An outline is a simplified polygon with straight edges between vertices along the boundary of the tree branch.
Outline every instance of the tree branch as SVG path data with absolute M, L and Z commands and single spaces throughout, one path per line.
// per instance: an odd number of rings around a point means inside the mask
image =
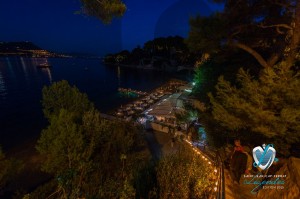
M 293 22 L 294 26 L 293 31 L 291 35 L 291 38 L 289 46 L 290 50 L 289 54 L 286 59 L 287 65 L 289 67 L 291 67 L 294 63 L 296 56 L 297 53 L 300 46 L 300 3 L 298 0 L 297 2 L 295 12 L 295 14 Z
M 266 68 L 270 67 L 270 66 L 264 58 L 256 51 L 250 47 L 244 44 L 238 42 L 234 42 L 233 44 L 232 42 L 232 45 L 241 49 L 242 49 L 252 55 L 259 63 L 261 65 Z
M 278 24 L 265 26 L 265 25 L 260 24 L 259 26 L 258 24 L 259 27 L 264 28 L 274 28 L 272 27 L 281 28 L 285 28 L 290 30 L 294 29 L 292 27 L 287 24 Z
M 61 192 L 61 188 L 58 189 L 46 198 L 49 199 L 56 194 L 59 194 L 57 193 Z
M 276 32 L 277 30 L 278 34 L 286 34 L 284 32 L 280 30 L 280 27 L 276 27 Z
M 278 54 L 273 54 L 272 56 L 268 61 L 268 65 L 272 67 L 273 66 L 278 62 L 279 58 Z
M 282 3 L 278 1 L 271 0 L 270 2 L 276 5 L 278 5 L 284 8 L 294 8 L 296 7 L 292 5 L 287 3 L 288 4 Z

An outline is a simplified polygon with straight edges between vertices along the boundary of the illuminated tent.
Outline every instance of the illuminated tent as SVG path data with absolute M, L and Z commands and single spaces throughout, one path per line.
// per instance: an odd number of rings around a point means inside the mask
M 150 109 L 146 112 L 148 115 L 152 115 L 157 117 L 158 118 L 175 118 L 175 113 L 183 109 L 183 100 L 179 98 L 181 95 L 181 93 L 176 93 L 162 100 L 158 103 L 156 104 Z

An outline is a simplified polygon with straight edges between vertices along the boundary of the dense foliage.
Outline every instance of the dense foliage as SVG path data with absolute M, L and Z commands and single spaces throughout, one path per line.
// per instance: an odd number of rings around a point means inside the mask
M 277 147 L 280 147 L 281 153 L 287 153 L 289 146 L 293 143 L 299 142 L 300 136 L 300 94 L 300 73 L 288 68 L 284 62 L 273 68 L 264 69 L 257 80 L 252 77 L 245 71 L 241 69 L 238 74 L 239 87 L 234 86 L 220 77 L 217 87 L 217 93 L 215 97 L 211 95 L 210 96 L 213 109 L 212 113 L 217 122 L 224 126 L 232 132 L 243 131 L 247 131 L 249 137 L 254 135 L 250 132 L 255 132 L 260 134 L 277 144 Z
M 79 92 L 79 90 L 75 87 L 71 87 L 66 80 L 62 80 L 61 82 L 56 82 L 51 85 L 51 87 L 44 87 L 42 92 L 43 96 L 42 104 L 43 106 L 43 110 L 44 114 L 47 119 L 51 120 L 51 117 L 55 116 L 55 117 L 59 116 L 60 112 L 62 109 L 73 114 L 75 118 L 80 118 L 84 112 L 91 110 L 93 108 L 93 104 L 89 101 L 87 95 Z
M 109 121 L 102 119 L 99 112 L 95 110 L 85 95 L 79 92 L 77 88 L 71 86 L 65 81 L 61 81 L 43 89 L 43 103 L 45 115 L 49 120 L 49 126 L 42 133 L 37 145 L 38 151 L 47 158 L 42 166 L 42 170 L 53 175 L 56 187 L 51 196 L 57 198 L 72 198 L 85 197 L 108 198 L 131 198 L 135 193 L 131 182 L 133 179 L 133 172 L 140 166 L 137 164 L 147 158 L 143 149 L 144 145 L 137 128 L 129 123 L 124 123 L 117 121 Z
M 201 122 L 205 126 L 210 143 L 218 147 L 227 143 L 230 138 L 239 136 L 248 144 L 262 144 L 261 142 L 272 142 L 278 146 L 282 154 L 288 155 L 292 144 L 299 143 L 299 94 L 299 65 L 299 61 L 300 23 L 300 5 L 298 1 L 258 1 L 222 1 L 225 5 L 224 11 L 208 17 L 198 17 L 191 20 L 191 30 L 187 42 L 192 50 L 210 53 L 211 59 L 199 65 L 196 71 L 195 80 L 196 85 L 193 90 L 193 94 L 200 100 L 206 103 L 207 109 L 199 114 Z M 209 100 L 205 97 L 210 91 Z M 237 73 L 238 78 L 234 79 Z M 244 68 L 239 70 L 240 66 Z M 216 87 L 212 86 L 217 83 Z
M 295 60 L 295 56 L 298 50 L 300 39 L 300 5 L 298 1 L 294 0 L 273 1 L 265 0 L 215 0 L 225 4 L 225 10 L 221 13 L 215 14 L 209 17 L 197 17 L 191 20 L 191 30 L 189 34 L 188 43 L 191 49 L 202 52 L 215 53 L 221 52 L 224 53 L 230 49 L 240 49 L 250 54 L 262 67 L 271 67 L 285 58 L 287 65 L 292 65 Z
M 85 14 L 93 16 L 99 19 L 105 23 L 110 23 L 113 18 L 116 17 L 120 17 L 124 14 L 126 10 L 126 6 L 123 2 L 122 0 L 80 0 L 82 4 L 82 10 Z
M 211 166 L 206 165 L 206 163 L 189 148 L 183 146 L 181 150 L 176 154 L 172 154 L 161 159 L 158 165 L 157 172 L 157 179 L 159 190 L 159 198 L 162 199 L 177 198 L 186 199 L 201 198 L 205 198 L 209 196 L 213 186 L 215 177 Z
M 141 61 L 143 61 L 143 64 L 147 64 L 152 63 L 154 67 L 159 68 L 165 63 L 169 65 L 173 65 L 175 61 L 177 65 L 194 65 L 196 58 L 196 53 L 191 53 L 188 48 L 183 38 L 179 36 L 173 36 L 175 37 L 170 36 L 165 38 L 156 38 L 153 40 L 146 42 L 142 48 L 138 47 L 134 49 L 130 52 L 126 50 L 120 52 L 115 54 L 110 54 L 106 55 L 104 61 L 109 64 L 141 65 Z

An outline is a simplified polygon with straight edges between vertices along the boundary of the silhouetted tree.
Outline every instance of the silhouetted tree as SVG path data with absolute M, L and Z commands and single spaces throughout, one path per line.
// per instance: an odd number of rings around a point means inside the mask
M 99 19 L 105 23 L 110 23 L 113 18 L 122 16 L 124 14 L 126 10 L 126 6 L 123 2 L 122 0 L 80 0 L 82 4 L 82 12 L 89 15 L 93 16 Z
M 209 17 L 198 17 L 191 20 L 191 29 L 188 40 L 189 45 L 192 49 L 197 50 L 202 52 L 215 53 L 226 47 L 236 48 L 244 50 L 253 56 L 262 67 L 272 67 L 281 60 L 285 60 L 287 66 L 292 66 L 295 60 L 295 56 L 299 49 L 300 35 L 300 3 L 295 0 L 272 1 L 268 0 L 260 0 L 248 1 L 240 0 L 215 0 L 225 4 L 224 12 L 213 15 Z
M 42 92 L 43 96 L 42 104 L 43 106 L 43 111 L 46 118 L 49 119 L 54 116 L 59 116 L 61 109 L 63 109 L 74 114 L 78 117 L 80 117 L 84 112 L 92 109 L 93 108 L 93 104 L 89 101 L 87 95 L 79 92 L 79 90 L 75 87 L 71 87 L 66 80 L 61 80 L 63 81 L 53 83 L 50 87 L 44 87 Z
M 299 73 L 293 70 L 283 62 L 271 68 L 267 68 L 263 69 L 258 79 L 255 79 L 242 69 L 238 72 L 238 87 L 232 85 L 221 76 L 216 87 L 217 91 L 216 96 L 210 95 L 212 106 L 212 112 L 214 119 L 231 132 L 242 135 L 241 132 L 246 132 L 249 136 L 253 135 L 258 134 L 265 137 L 265 141 L 271 141 L 280 146 L 281 153 L 287 154 L 291 144 L 299 142 L 300 138 L 300 111 L 300 84 Z
M 80 93 L 76 87 L 72 87 L 65 81 L 61 81 L 43 89 L 43 104 L 45 111 L 45 115 L 49 120 L 49 126 L 43 130 L 36 147 L 41 154 L 45 156 L 45 160 L 42 165 L 42 170 L 53 175 L 55 184 L 51 183 L 45 189 L 38 189 L 36 193 L 32 193 L 33 196 L 40 192 L 49 193 L 47 189 L 55 187 L 50 196 L 57 198 L 76 198 L 83 197 L 106 198 L 132 198 L 135 194 L 135 190 L 133 186 L 133 173 L 139 170 L 140 163 L 148 156 L 139 150 L 144 147 L 144 143 L 137 129 L 133 124 L 116 121 L 109 121 L 100 117 L 100 113 L 92 107 L 85 94 Z M 72 106 L 71 99 L 76 100 Z

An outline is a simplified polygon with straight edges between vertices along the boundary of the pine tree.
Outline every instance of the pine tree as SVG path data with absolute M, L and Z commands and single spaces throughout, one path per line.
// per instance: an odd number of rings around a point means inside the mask
M 133 174 L 147 155 L 139 150 L 144 147 L 144 142 L 140 139 L 140 135 L 137 128 L 133 124 L 117 121 L 109 121 L 100 117 L 100 113 L 95 109 L 85 94 L 80 93 L 76 87 L 71 87 L 65 80 L 54 84 L 43 89 L 43 103 L 45 115 L 49 120 L 49 126 L 43 130 L 36 147 L 39 152 L 46 158 L 42 165 L 42 170 L 53 175 L 55 183 L 51 183 L 43 189 L 39 189 L 34 195 L 49 193 L 48 188 L 56 187 L 51 193 L 52 196 L 58 198 L 77 198 L 81 197 L 102 198 L 117 198 L 129 196 L 133 196 L 135 193 L 132 182 Z
M 123 2 L 122 0 L 80 0 L 82 4 L 82 12 L 91 16 L 93 16 L 99 19 L 105 23 L 110 23 L 114 17 L 119 17 L 123 15 L 124 14 L 126 10 L 126 6 Z
M 217 2 L 222 2 L 225 6 L 224 11 L 213 15 L 209 17 L 197 17 L 191 20 L 191 29 L 187 41 L 191 49 L 204 53 L 206 52 L 211 54 L 220 52 L 225 53 L 230 49 L 239 49 L 250 54 L 263 68 L 272 67 L 284 59 L 289 66 L 294 64 L 296 54 L 299 49 L 300 39 L 300 1 L 292 0 L 273 1 L 267 0 L 214 0 Z
M 280 147 L 282 153 L 288 154 L 288 149 L 291 144 L 299 142 L 300 138 L 300 81 L 299 77 L 300 73 L 287 66 L 284 61 L 273 68 L 267 68 L 263 69 L 258 79 L 254 79 L 249 73 L 242 69 L 238 73 L 237 78 L 239 85 L 235 87 L 221 76 L 216 87 L 217 91 L 216 95 L 209 94 L 212 105 L 212 113 L 215 120 L 232 132 L 246 132 L 250 136 L 261 135 L 268 141 L 273 141 Z

